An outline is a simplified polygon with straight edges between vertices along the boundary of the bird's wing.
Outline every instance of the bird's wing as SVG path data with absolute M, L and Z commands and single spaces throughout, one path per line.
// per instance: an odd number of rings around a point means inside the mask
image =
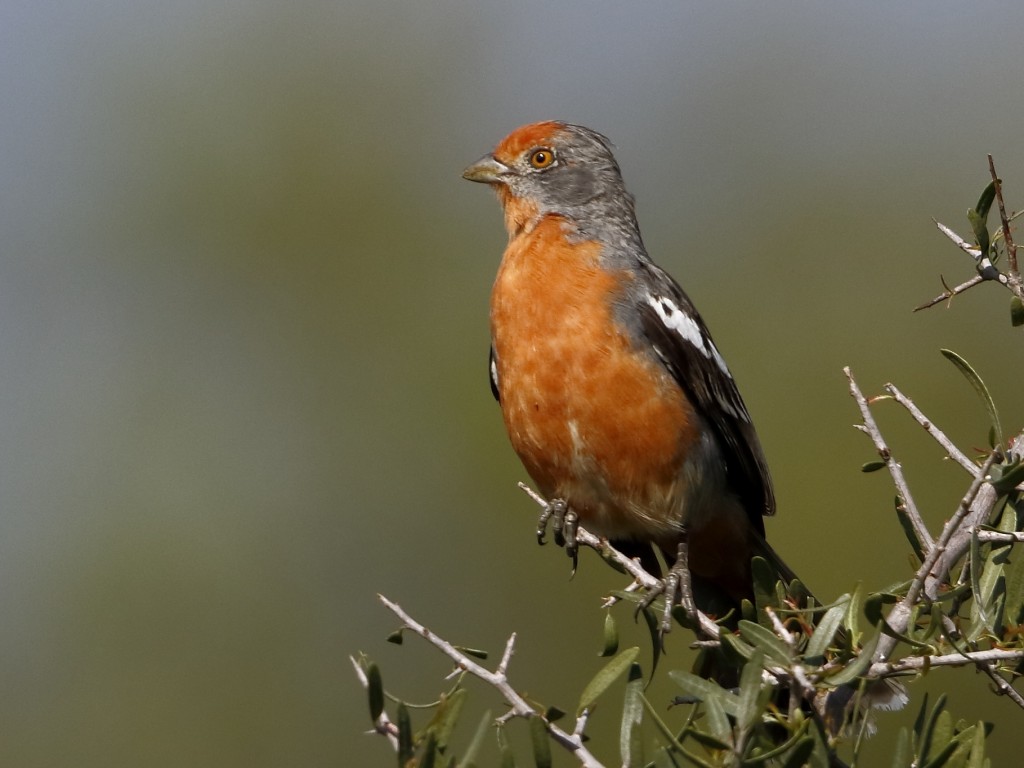
M 688 297 L 670 275 L 652 263 L 646 262 L 642 265 L 647 278 L 638 299 L 641 327 L 660 359 L 701 415 L 716 433 L 727 464 L 728 482 L 741 499 L 757 531 L 763 534 L 761 515 L 773 515 L 775 510 L 774 492 L 766 460 L 750 416 L 729 370 L 713 342 L 704 322 Z

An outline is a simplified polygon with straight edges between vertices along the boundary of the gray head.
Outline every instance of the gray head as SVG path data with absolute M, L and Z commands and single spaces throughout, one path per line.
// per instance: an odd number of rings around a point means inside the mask
M 464 171 L 463 178 L 492 185 L 497 191 L 505 210 L 506 224 L 511 234 L 529 227 L 545 215 L 557 214 L 572 222 L 582 235 L 602 240 L 639 239 L 636 229 L 633 198 L 626 190 L 609 139 L 586 127 L 555 121 L 549 121 L 519 127 L 500 142 L 493 152 L 483 157 Z

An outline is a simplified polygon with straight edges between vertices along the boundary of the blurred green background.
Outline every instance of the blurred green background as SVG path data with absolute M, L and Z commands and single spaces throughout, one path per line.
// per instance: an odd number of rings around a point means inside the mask
M 858 472 L 872 454 L 840 370 L 849 363 L 868 392 L 893 379 L 965 448 L 985 444 L 985 414 L 964 380 L 937 352 L 948 346 L 967 356 L 991 386 L 1009 432 L 1022 428 L 1022 332 L 1009 329 L 1007 293 L 985 286 L 942 308 L 911 315 L 910 308 L 972 273 L 968 260 L 934 230 L 932 216 L 967 232 L 964 212 L 988 181 L 985 152 L 994 153 L 1011 206 L 1023 206 L 1021 4 L 905 4 L 519 2 L 60 2 L 9 0 L 0 8 L 0 660 L 0 764 L 7 766 L 320 766 L 393 764 L 384 740 L 365 735 L 368 708 L 346 657 L 364 649 L 381 663 L 388 688 L 422 701 L 443 688 L 444 660 L 420 643 L 385 644 L 394 622 L 374 597 L 381 591 L 453 641 L 498 652 L 511 630 L 521 634 L 512 677 L 538 699 L 569 709 L 600 661 L 601 594 L 624 583 L 588 553 L 574 581 L 562 553 L 533 544 L 534 507 L 514 486 L 524 475 L 507 443 L 486 383 L 487 295 L 505 238 L 496 201 L 483 189 L 460 180 L 460 170 L 520 123 L 556 117 L 593 126 L 613 138 L 652 255 L 684 283 L 709 322 L 754 415 L 776 479 L 780 511 L 768 537 L 826 600 L 858 583 L 877 589 L 911 572 L 887 477 Z M 967 480 L 895 406 L 882 407 L 880 419 L 933 526 L 952 512 Z M 983 676 L 939 673 L 912 690 L 949 690 L 955 716 L 995 720 L 994 764 L 1016 762 L 1020 711 L 991 695 Z M 617 701 L 592 720 L 598 748 L 616 760 Z M 903 716 L 889 716 L 869 750 L 882 757 Z M 488 690 L 472 686 L 472 712 L 502 705 Z M 664 665 L 687 665 L 680 631 Z M 628 643 L 644 642 L 623 611 Z

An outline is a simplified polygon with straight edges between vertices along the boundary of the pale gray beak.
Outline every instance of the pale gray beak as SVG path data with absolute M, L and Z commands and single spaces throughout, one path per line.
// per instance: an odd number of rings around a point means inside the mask
M 495 159 L 491 154 L 482 157 L 464 170 L 462 176 L 468 180 L 483 183 L 501 183 L 504 175 L 510 174 L 512 170 L 507 166 Z

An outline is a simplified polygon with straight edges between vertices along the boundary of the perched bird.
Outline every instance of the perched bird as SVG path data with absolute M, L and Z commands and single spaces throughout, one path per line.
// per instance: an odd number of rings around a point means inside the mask
M 775 497 L 763 450 L 732 375 L 693 304 L 676 282 L 649 258 L 636 221 L 633 197 L 627 192 L 609 140 L 591 129 L 553 120 L 519 127 L 464 172 L 464 178 L 494 187 L 502 206 L 509 240 L 492 290 L 490 375 L 511 443 L 539 491 L 592 531 L 651 566 L 654 546 L 684 584 L 691 583 L 698 608 L 721 616 L 752 595 L 751 558 L 764 556 L 786 583 L 795 577 L 764 540 L 763 516 L 775 513 Z M 669 605 L 675 600 L 675 581 L 668 589 Z

